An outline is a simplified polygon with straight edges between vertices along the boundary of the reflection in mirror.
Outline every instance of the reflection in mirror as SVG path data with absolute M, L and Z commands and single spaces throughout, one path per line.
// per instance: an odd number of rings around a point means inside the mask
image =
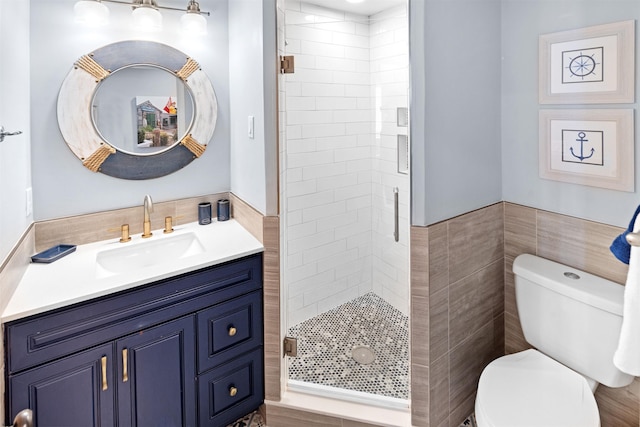
M 192 95 L 183 81 L 170 72 L 162 68 L 148 65 L 134 65 L 117 70 L 99 84 L 94 95 L 91 114 L 94 126 L 103 139 L 120 151 L 131 154 L 140 155 L 156 154 L 169 149 L 179 142 L 188 132 L 192 124 L 194 115 L 194 104 Z

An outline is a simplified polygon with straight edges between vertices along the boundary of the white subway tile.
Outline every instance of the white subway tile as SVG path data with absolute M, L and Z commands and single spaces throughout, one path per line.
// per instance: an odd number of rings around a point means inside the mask
M 304 293 L 304 300 L 306 304 L 315 303 L 332 295 L 339 293 L 347 288 L 347 280 L 337 280 L 331 282 L 325 283 L 309 291 Z
M 369 73 L 356 72 L 346 71 L 333 71 L 333 82 L 336 83 L 350 85 L 356 85 L 365 86 L 369 91 L 370 78 Z
M 326 298 L 321 300 L 317 302 L 318 311 L 321 313 L 328 311 L 353 299 L 354 299 L 360 295 L 362 295 L 359 291 L 359 287 L 348 287 L 348 288 L 340 292 L 333 294 Z
M 314 28 L 308 25 L 291 25 L 287 26 L 286 33 L 288 38 L 301 40 L 302 41 L 311 41 L 325 43 L 332 43 L 333 35 L 332 31 L 327 31 L 322 29 Z
M 348 161 L 347 164 L 347 171 L 350 173 L 369 170 L 371 169 L 371 159 L 367 158 L 365 159 L 361 159 Z
M 318 232 L 332 230 L 339 227 L 343 227 L 348 225 L 355 224 L 358 220 L 357 212 L 354 211 L 350 212 L 342 212 L 338 214 L 334 215 L 329 214 L 322 218 L 318 218 L 315 222 Z
M 370 60 L 370 48 L 348 47 L 343 47 L 343 56 L 353 59 L 360 60 L 366 60 L 366 61 Z
M 369 110 L 349 110 L 345 111 L 333 111 L 333 122 L 338 123 L 344 122 L 347 123 L 357 123 L 366 122 L 370 126 L 366 129 L 369 130 L 373 119 L 373 113 Z
M 290 169 L 292 168 L 287 168 L 287 176 L 286 174 L 287 179 L 287 183 L 297 182 L 302 180 L 303 178 L 303 172 L 302 168 Z
M 308 97 L 290 96 L 285 99 L 287 111 L 314 110 L 315 110 L 316 106 L 315 97 Z
M 302 139 L 289 140 L 286 146 L 286 152 L 290 154 L 297 153 L 303 153 L 316 151 L 316 139 L 312 138 Z
M 352 34 L 356 34 L 356 23 L 352 22 L 346 22 L 342 21 L 342 22 L 337 21 L 335 22 L 331 22 L 317 23 L 313 26 L 316 28 L 325 30 L 333 32 L 347 33 Z
M 332 33 L 332 42 L 339 45 L 344 46 L 366 49 L 369 49 L 369 36 L 354 35 L 356 34 L 339 33 L 335 32 L 336 33 Z
M 286 194 L 288 198 L 303 195 L 313 194 L 317 192 L 317 184 L 315 180 L 309 180 L 307 181 L 302 181 L 289 183 L 286 187 Z
M 297 54 L 302 53 L 301 42 L 300 40 L 286 38 L 286 31 L 285 29 L 286 46 L 285 49 L 285 53 L 288 55 Z
M 314 235 L 313 238 L 306 238 L 293 239 L 289 240 L 287 247 L 287 254 L 290 255 L 297 253 L 332 242 L 334 239 L 334 235 L 333 231 L 328 231 L 326 232 L 321 232 Z M 304 218 L 304 211 L 303 216 Z
M 288 82 L 300 82 L 304 84 L 312 83 L 327 84 L 335 83 L 334 80 L 333 72 L 327 70 L 309 69 L 296 69 L 296 72 L 288 75 Z
M 318 138 L 316 140 L 318 150 L 327 150 L 343 148 L 356 147 L 357 145 L 358 137 L 355 135 L 341 135 L 339 136 L 333 136 Z
M 370 97 L 370 85 L 344 85 L 344 95 L 348 97 L 358 97 L 365 98 Z
M 299 224 L 303 222 L 303 213 L 301 209 L 300 211 L 290 212 L 289 211 L 286 215 L 286 226 L 288 227 L 293 226 Z
M 286 275 L 288 281 L 291 284 L 307 279 L 316 275 L 317 268 L 316 264 L 308 264 L 293 268 L 287 270 Z M 290 296 L 296 295 L 295 291 L 294 293 L 295 287 L 290 286 L 289 291 Z
M 288 227 L 287 232 L 288 238 L 293 240 L 300 239 L 306 237 L 315 235 L 317 232 L 316 222 L 309 222 L 308 223 L 304 223 L 293 226 Z M 300 256 L 304 252 L 299 252 L 289 256 L 289 258 L 296 257 Z M 301 263 L 307 264 L 302 256 L 300 259 Z
M 318 192 L 320 191 L 339 188 L 347 186 L 355 185 L 361 182 L 357 173 L 352 173 L 348 174 L 342 174 L 334 176 L 319 178 L 315 180 Z
M 361 61 L 356 61 L 351 59 L 343 58 L 336 58 L 319 56 L 315 58 L 315 67 L 320 70 L 341 71 L 356 71 L 356 65 Z
M 298 95 L 304 96 L 323 97 L 340 97 L 346 95 L 345 86 L 340 84 L 326 83 L 302 83 L 300 92 Z
M 357 108 L 357 98 L 353 97 L 352 98 L 342 97 L 323 97 L 321 98 L 316 98 L 316 105 L 318 110 L 330 110 L 334 111 L 339 110 L 349 110 Z
M 302 133 L 302 138 L 317 138 L 319 139 L 325 137 L 346 135 L 347 129 L 348 124 L 340 123 L 342 124 L 311 124 L 303 126 Z
M 334 200 L 333 192 L 329 190 L 324 192 L 309 194 L 302 195 L 300 196 L 288 197 L 288 211 L 291 211 L 313 207 L 327 204 L 333 202 Z
M 346 201 L 339 201 L 327 205 L 308 208 L 304 209 L 302 213 L 303 215 L 303 221 L 307 222 L 317 220 L 326 216 L 339 213 L 346 211 Z
M 316 124 L 333 123 L 333 113 L 330 111 L 289 111 L 287 114 L 287 121 L 288 125 L 296 125 L 298 124 L 303 125 Z M 303 127 L 303 136 L 304 134 L 304 125 Z
M 354 55 L 355 56 L 346 55 L 347 49 L 359 49 L 357 48 L 346 48 L 342 46 L 326 43 L 322 43 L 302 40 L 300 43 L 300 53 L 312 55 L 333 57 L 340 58 L 346 58 L 361 59 Z
M 315 16 L 326 18 L 330 18 L 336 21 L 343 21 L 345 17 L 344 12 L 332 9 L 309 3 L 303 2 L 301 4 L 301 9 L 300 9 L 303 13 L 317 15 Z
M 308 180 L 321 178 L 339 175 L 344 175 L 346 172 L 346 163 L 334 163 L 332 164 L 323 165 L 317 166 L 308 166 L 303 169 L 303 179 Z
M 336 149 L 334 152 L 335 161 L 338 162 L 342 161 L 361 160 L 366 160 L 370 159 L 371 155 L 371 148 L 367 146 L 362 147 L 340 149 Z M 370 167 L 372 163 L 368 163 L 368 167 Z
M 345 239 L 341 240 L 337 240 L 330 243 L 306 250 L 303 253 L 303 260 L 305 264 L 321 260 L 329 257 L 337 253 L 346 251 L 346 240 Z

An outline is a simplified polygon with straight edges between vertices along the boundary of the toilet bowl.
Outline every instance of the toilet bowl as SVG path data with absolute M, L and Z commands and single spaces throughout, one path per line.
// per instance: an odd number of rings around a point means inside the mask
M 599 413 L 593 393 L 586 378 L 536 350 L 532 349 L 502 357 L 487 365 L 480 378 L 475 406 L 476 421 L 479 427 L 517 427 L 521 426 L 568 427 L 600 427 Z
M 535 348 L 504 356 L 493 361 L 483 371 L 479 381 L 475 405 L 477 427 L 600 427 L 600 420 L 594 392 L 599 383 L 616 388 L 625 386 L 633 382 L 633 377 L 618 370 L 613 363 L 613 354 L 616 348 L 622 322 L 623 286 L 607 280 L 533 255 L 523 254 L 516 258 L 513 265 L 518 313 L 525 340 Z

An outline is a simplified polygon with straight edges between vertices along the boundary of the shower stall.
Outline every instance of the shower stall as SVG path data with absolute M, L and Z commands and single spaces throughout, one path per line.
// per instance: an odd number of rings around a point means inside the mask
M 376 403 L 384 406 L 407 407 L 409 396 L 409 166 L 409 61 L 407 0 L 385 0 L 385 9 L 341 10 L 339 6 L 344 0 L 305 1 L 285 0 L 278 5 L 278 49 L 281 56 L 292 57 L 295 70 L 280 75 L 279 89 L 281 252 L 283 305 L 286 335 L 297 347 L 297 354 L 286 358 L 287 388 L 294 390 Z

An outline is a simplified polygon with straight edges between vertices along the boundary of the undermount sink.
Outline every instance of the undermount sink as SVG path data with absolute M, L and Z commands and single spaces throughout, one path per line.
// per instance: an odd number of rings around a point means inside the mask
M 196 235 L 191 232 L 155 240 L 151 239 L 133 245 L 100 251 L 96 254 L 97 272 L 97 278 L 106 277 L 129 272 L 139 269 L 168 263 L 176 260 L 203 253 L 205 249 Z

